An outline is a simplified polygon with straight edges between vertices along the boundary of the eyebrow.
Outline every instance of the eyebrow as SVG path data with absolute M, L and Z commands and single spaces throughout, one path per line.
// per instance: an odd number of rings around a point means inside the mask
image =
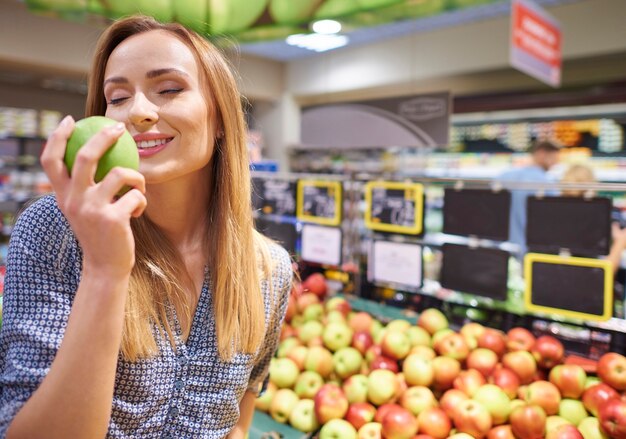
M 151 79 L 164 75 L 169 74 L 173 74 L 184 77 L 188 78 L 190 76 L 185 72 L 175 68 L 164 68 L 162 69 L 152 70 L 146 73 L 146 78 Z M 129 82 L 127 78 L 118 76 L 106 79 L 102 84 L 105 85 L 109 83 L 122 84 L 126 84 Z

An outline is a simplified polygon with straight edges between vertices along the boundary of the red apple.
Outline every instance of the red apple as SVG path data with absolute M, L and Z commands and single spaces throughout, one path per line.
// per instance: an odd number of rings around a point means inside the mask
M 488 349 L 492 351 L 500 358 L 506 351 L 506 339 L 505 335 L 501 331 L 490 328 L 487 328 L 477 339 L 477 347 L 482 348 Z
M 304 370 L 304 366 L 307 354 L 308 354 L 308 348 L 305 346 L 296 346 L 287 353 L 286 357 L 292 360 L 297 366 L 300 371 Z
M 551 431 L 546 434 L 546 439 L 584 439 L 584 438 L 580 431 L 573 425 L 562 425 L 555 429 L 556 430 Z
M 608 385 L 603 383 L 599 383 L 588 388 L 583 392 L 582 399 L 584 405 L 587 410 L 595 416 L 599 417 L 599 410 L 602 405 L 609 400 L 613 399 L 617 399 L 620 397 L 618 392 Z
M 515 398 L 518 390 L 520 386 L 520 380 L 518 376 L 512 371 L 504 367 L 497 367 L 490 378 L 489 382 L 496 385 L 502 389 L 511 399 Z
M 435 439 L 444 439 L 448 437 L 452 428 L 451 420 L 448 416 L 442 409 L 433 407 L 434 408 L 428 408 L 422 411 L 418 416 L 418 420 L 419 432 L 430 436 Z
M 381 355 L 374 359 L 370 364 L 370 370 L 382 369 L 389 370 L 395 373 L 399 372 L 398 362 L 394 359 L 389 358 L 383 355 Z
M 297 335 L 296 329 L 289 325 L 289 324 L 286 323 L 282 326 L 279 341 L 282 341 L 288 338 L 296 337 Z
M 298 313 L 302 314 L 307 307 L 312 304 L 319 304 L 320 300 L 318 296 L 312 293 L 304 293 L 297 297 L 296 301 Z
M 515 327 L 507 332 L 507 339 L 506 346 L 508 351 L 516 351 L 520 350 L 525 351 L 530 351 L 535 343 L 535 338 L 533 334 L 525 328 L 519 327 Z
M 409 337 L 405 333 L 398 330 L 386 330 L 381 342 L 382 353 L 387 357 L 397 360 L 405 359 L 411 349 L 411 343 Z
M 285 316 L 285 320 L 286 322 L 290 322 L 295 315 L 296 315 L 298 310 L 297 308 L 296 297 L 294 294 L 290 294 L 288 298 L 288 302 Z
M 434 308 L 430 308 L 423 311 L 419 316 L 417 324 L 425 329 L 432 335 L 436 332 L 442 329 L 448 328 L 449 323 L 446 317 L 440 310 Z
M 491 416 L 487 410 L 483 405 L 476 401 L 470 399 L 461 402 L 454 416 L 454 425 L 456 426 L 457 432 L 469 434 L 470 435 L 477 439 L 484 438 L 492 427 L 492 421 Z
M 365 359 L 368 364 L 370 367 L 374 359 L 382 355 L 382 350 L 380 346 L 375 344 L 374 344 L 367 349 L 365 353 Z
M 454 380 L 459 374 L 461 370 L 461 366 L 458 360 L 449 357 L 439 356 L 432 360 L 434 375 L 433 383 L 434 387 L 440 390 L 446 390 L 452 387 Z
M 455 389 L 449 389 L 443 393 L 439 401 L 440 407 L 452 420 L 456 412 L 462 401 L 469 399 L 469 397 L 463 392 L 459 390 Z
M 531 352 L 535 358 L 539 366 L 548 369 L 553 367 L 562 362 L 564 355 L 564 346 L 559 340 L 554 337 L 547 335 L 537 338 L 531 350 Z
M 360 403 L 350 404 L 345 419 L 349 422 L 358 430 L 364 425 L 369 422 L 372 422 L 377 411 L 375 407 L 368 403 L 364 402 Z
M 559 405 L 561 401 L 561 396 L 557 387 L 553 384 L 547 381 L 536 381 L 527 386 L 525 394 L 523 399 L 530 405 L 537 405 L 541 407 L 548 416 L 558 414 L 559 410 Z
M 355 348 L 364 356 L 367 351 L 373 344 L 373 339 L 371 335 L 368 331 L 356 331 L 353 335 L 351 346 Z
M 585 390 L 585 386 L 587 375 L 585 371 L 581 366 L 573 364 L 565 364 L 563 365 L 558 365 L 551 370 L 549 374 L 549 380 L 560 390 L 561 394 L 564 398 L 579 398 Z
M 366 312 L 360 311 L 353 314 L 349 317 L 348 323 L 351 328 L 356 332 L 361 332 L 359 331 L 367 332 L 371 334 L 371 330 L 373 318 L 370 314 Z
M 501 425 L 496 427 L 495 427 L 490 430 L 487 435 L 487 439 L 516 439 L 513 434 L 512 429 L 510 425 Z
M 337 310 L 343 313 L 346 318 L 351 310 L 351 305 L 347 300 L 342 297 L 332 297 L 326 301 L 325 305 L 325 309 L 327 313 L 334 310 Z
M 468 369 L 460 372 L 458 376 L 454 379 L 453 384 L 454 388 L 462 391 L 471 398 L 482 385 L 486 384 L 486 381 L 484 377 L 481 373 L 474 369 Z
M 469 353 L 466 362 L 467 368 L 474 369 L 478 371 L 486 378 L 490 377 L 494 371 L 498 362 L 498 355 L 494 351 L 484 348 L 478 348 Z
M 502 364 L 507 368 L 511 370 L 519 377 L 522 384 L 527 384 L 531 382 L 535 375 L 537 368 L 536 360 L 534 358 L 529 352 L 522 350 L 507 352 L 502 359 Z
M 306 278 L 302 283 L 302 287 L 305 292 L 311 292 L 317 295 L 320 299 L 324 299 L 327 293 L 327 284 L 326 279 L 323 274 L 319 273 L 313 273 Z
M 626 401 L 622 399 L 611 399 L 600 406 L 599 415 L 600 424 L 603 430 L 613 439 L 626 439 Z
M 418 420 L 407 410 L 402 408 L 390 410 L 385 416 L 382 421 L 382 430 L 383 436 L 387 439 L 410 439 L 418 432 Z
M 598 362 L 597 369 L 597 373 L 601 380 L 615 389 L 619 391 L 626 390 L 626 357 L 620 354 L 614 352 L 610 352 L 603 355 Z
M 386 403 L 381 405 L 377 408 L 377 410 L 374 418 L 374 422 L 381 423 L 382 423 L 383 418 L 392 410 L 394 410 L 402 408 L 401 406 L 395 403 Z
M 536 405 L 526 405 L 515 408 L 511 413 L 509 419 L 509 420 L 514 436 L 519 439 L 538 439 L 544 437 L 546 420 L 547 417 L 545 411 L 540 407 Z
M 348 410 L 349 404 L 347 399 L 341 388 L 335 384 L 327 383 L 322 386 L 314 398 L 314 404 L 316 416 L 320 424 L 325 424 L 332 419 L 342 419 L 346 414 Z
M 453 358 L 463 362 L 469 354 L 470 349 L 465 340 L 460 334 L 455 333 L 451 333 L 442 338 L 435 346 L 435 350 L 441 355 Z

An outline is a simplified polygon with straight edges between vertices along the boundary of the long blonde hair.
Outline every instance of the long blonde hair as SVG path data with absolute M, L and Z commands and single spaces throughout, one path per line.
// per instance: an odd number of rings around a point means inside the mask
M 265 313 L 260 281 L 269 276 L 270 260 L 266 242 L 254 229 L 252 219 L 250 177 L 245 135 L 246 130 L 239 92 L 234 78 L 223 56 L 211 43 L 179 24 L 164 24 L 145 16 L 134 16 L 113 23 L 100 38 L 93 61 L 86 107 L 86 116 L 105 114 L 106 106 L 103 89 L 104 74 L 108 59 L 115 48 L 128 37 L 153 30 L 166 31 L 180 39 L 194 54 L 205 83 L 215 109 L 217 128 L 224 133 L 215 144 L 215 151 L 211 162 L 212 170 L 210 179 L 207 183 L 211 189 L 208 217 L 207 253 L 211 256 L 208 262 L 217 332 L 218 348 L 221 359 L 227 360 L 239 351 L 254 353 L 265 337 Z M 158 351 L 157 337 L 167 336 L 174 346 L 174 330 L 170 323 L 168 306 L 174 306 L 180 321 L 186 326 L 181 329 L 185 337 L 189 334 L 192 321 L 190 296 L 184 289 L 190 279 L 179 253 L 158 228 L 145 216 L 130 221 L 136 243 L 136 262 L 131 275 L 121 350 L 123 357 L 132 361 L 153 355 Z M 159 329 L 156 334 L 153 330 L 155 324 Z

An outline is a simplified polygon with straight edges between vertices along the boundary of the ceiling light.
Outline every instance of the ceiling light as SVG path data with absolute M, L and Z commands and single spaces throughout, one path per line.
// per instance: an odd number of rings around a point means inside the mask
M 313 34 L 298 34 L 290 35 L 286 40 L 287 44 L 318 52 L 322 52 L 344 46 L 348 43 L 348 37 L 344 35 L 328 35 L 315 33 Z
M 336 34 L 340 32 L 342 28 L 341 23 L 335 20 L 324 19 L 326 20 L 321 20 L 313 22 L 311 29 L 316 33 L 327 35 L 332 34 Z

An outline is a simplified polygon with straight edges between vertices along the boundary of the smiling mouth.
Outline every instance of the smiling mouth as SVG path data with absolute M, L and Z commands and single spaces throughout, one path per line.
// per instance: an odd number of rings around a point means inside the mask
M 141 149 L 148 149 L 157 147 L 165 144 L 174 139 L 172 138 L 165 138 L 163 139 L 146 140 L 138 141 L 137 144 L 138 148 Z

